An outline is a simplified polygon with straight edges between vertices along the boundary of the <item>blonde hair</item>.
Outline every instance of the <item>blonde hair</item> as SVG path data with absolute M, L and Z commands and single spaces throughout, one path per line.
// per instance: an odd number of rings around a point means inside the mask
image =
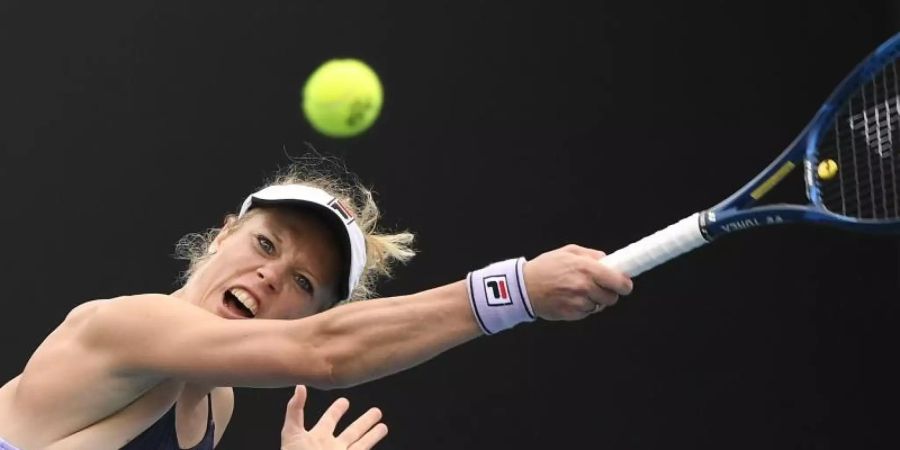
M 414 235 L 407 231 L 389 233 L 379 228 L 380 211 L 373 197 L 372 191 L 363 185 L 339 160 L 315 154 L 292 158 L 289 165 L 277 171 L 263 187 L 275 185 L 300 184 L 319 188 L 334 196 L 350 209 L 365 237 L 367 262 L 359 280 L 348 301 L 365 299 L 376 295 L 375 284 L 381 278 L 389 278 L 396 263 L 406 263 L 416 254 L 412 247 Z M 174 257 L 189 261 L 189 266 L 180 278 L 183 283 L 208 259 L 210 245 L 222 228 L 212 228 L 204 232 L 187 234 L 177 242 Z M 245 216 L 230 225 L 237 227 Z

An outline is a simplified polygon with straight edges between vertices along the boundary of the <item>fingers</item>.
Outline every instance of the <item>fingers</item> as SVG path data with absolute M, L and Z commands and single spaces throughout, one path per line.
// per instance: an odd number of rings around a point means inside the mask
M 292 435 L 304 430 L 304 410 L 307 393 L 305 386 L 297 385 L 294 394 L 287 404 L 287 410 L 285 415 L 285 419 L 282 430 L 282 436 L 288 435 Z
M 386 425 L 382 423 L 378 423 L 357 441 L 348 447 L 348 450 L 368 450 L 372 448 L 388 434 L 388 429 Z
M 618 301 L 619 295 L 614 292 L 595 285 L 587 292 L 587 299 L 584 312 L 588 314 L 596 313 L 606 307 L 615 305 Z
M 598 304 L 587 302 L 590 304 L 582 311 L 585 316 L 587 316 L 592 314 L 596 314 L 604 310 L 608 306 L 603 304 Z
M 616 304 L 620 295 L 629 295 L 633 288 L 633 282 L 626 276 L 597 262 L 606 256 L 603 252 L 574 245 L 570 245 L 563 248 L 570 253 L 579 256 L 576 264 L 577 270 L 586 278 L 581 286 L 581 290 L 584 297 L 579 309 L 585 315 L 598 313 L 606 307 Z
M 352 423 L 341 433 L 335 437 L 334 432 L 339 422 L 349 409 L 349 401 L 345 398 L 340 398 L 333 402 L 315 425 L 307 432 L 304 427 L 304 410 L 307 394 L 305 386 L 298 385 L 293 396 L 289 402 L 284 426 L 282 430 L 282 443 L 289 442 L 291 446 L 281 448 L 326 448 L 356 450 L 368 450 L 372 448 L 386 436 L 388 432 L 387 425 L 379 423 L 382 418 L 382 411 L 377 408 L 371 408 Z M 309 447 L 310 443 L 319 442 L 319 446 Z
M 601 288 L 619 295 L 629 295 L 633 289 L 633 283 L 631 279 L 622 273 L 598 263 L 597 260 L 593 260 L 585 268 L 590 275 L 596 285 Z
M 589 278 L 582 281 L 581 286 L 575 288 L 571 293 L 572 296 L 568 298 L 567 302 L 570 309 L 577 314 L 573 318 L 582 318 L 588 315 L 597 313 L 608 306 L 616 304 L 619 296 L 615 292 L 604 289 L 596 285 Z
M 382 416 L 381 410 L 377 408 L 370 408 L 369 410 L 358 418 L 345 429 L 338 437 L 338 439 L 347 444 L 353 443 L 359 440 L 381 420 Z
M 344 397 L 338 399 L 327 409 L 318 422 L 310 431 L 313 432 L 326 433 L 332 436 L 338 423 L 343 416 L 349 409 L 349 401 Z
M 571 244 L 564 247 L 564 250 L 576 255 L 591 259 L 592 265 L 586 261 L 581 261 L 582 269 L 589 273 L 591 277 L 598 286 L 614 292 L 619 295 L 626 295 L 630 294 L 633 288 L 633 284 L 630 278 L 619 272 L 595 263 L 606 256 L 604 252 Z
M 579 320 L 617 302 L 619 295 L 629 295 L 633 288 L 632 280 L 620 272 L 600 263 L 605 256 L 603 252 L 574 245 L 569 245 L 562 248 L 547 252 L 526 263 L 523 268 L 524 282 L 536 316 L 548 320 Z

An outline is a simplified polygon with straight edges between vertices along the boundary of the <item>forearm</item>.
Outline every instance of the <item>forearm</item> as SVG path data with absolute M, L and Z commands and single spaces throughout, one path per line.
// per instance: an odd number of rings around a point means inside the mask
M 314 339 L 313 345 L 329 363 L 335 387 L 349 386 L 386 376 L 417 365 L 447 350 L 483 334 L 476 322 L 469 303 L 464 280 L 412 295 L 364 301 L 341 306 L 319 315 L 314 337 L 304 333 L 306 339 Z

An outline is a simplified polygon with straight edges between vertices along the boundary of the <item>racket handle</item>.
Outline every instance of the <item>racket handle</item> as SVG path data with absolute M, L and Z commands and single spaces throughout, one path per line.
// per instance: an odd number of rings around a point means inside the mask
M 636 276 L 676 257 L 707 243 L 701 232 L 699 221 L 699 212 L 694 214 L 670 226 L 629 245 L 601 259 L 600 263 L 606 266 L 620 271 L 631 277 Z

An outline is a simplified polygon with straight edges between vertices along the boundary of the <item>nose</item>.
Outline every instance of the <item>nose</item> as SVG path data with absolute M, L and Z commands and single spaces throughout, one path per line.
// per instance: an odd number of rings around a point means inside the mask
M 278 281 L 277 272 L 272 267 L 266 266 L 262 266 L 257 269 L 257 276 L 263 284 L 266 289 L 274 293 L 279 292 L 279 286 L 282 284 Z

